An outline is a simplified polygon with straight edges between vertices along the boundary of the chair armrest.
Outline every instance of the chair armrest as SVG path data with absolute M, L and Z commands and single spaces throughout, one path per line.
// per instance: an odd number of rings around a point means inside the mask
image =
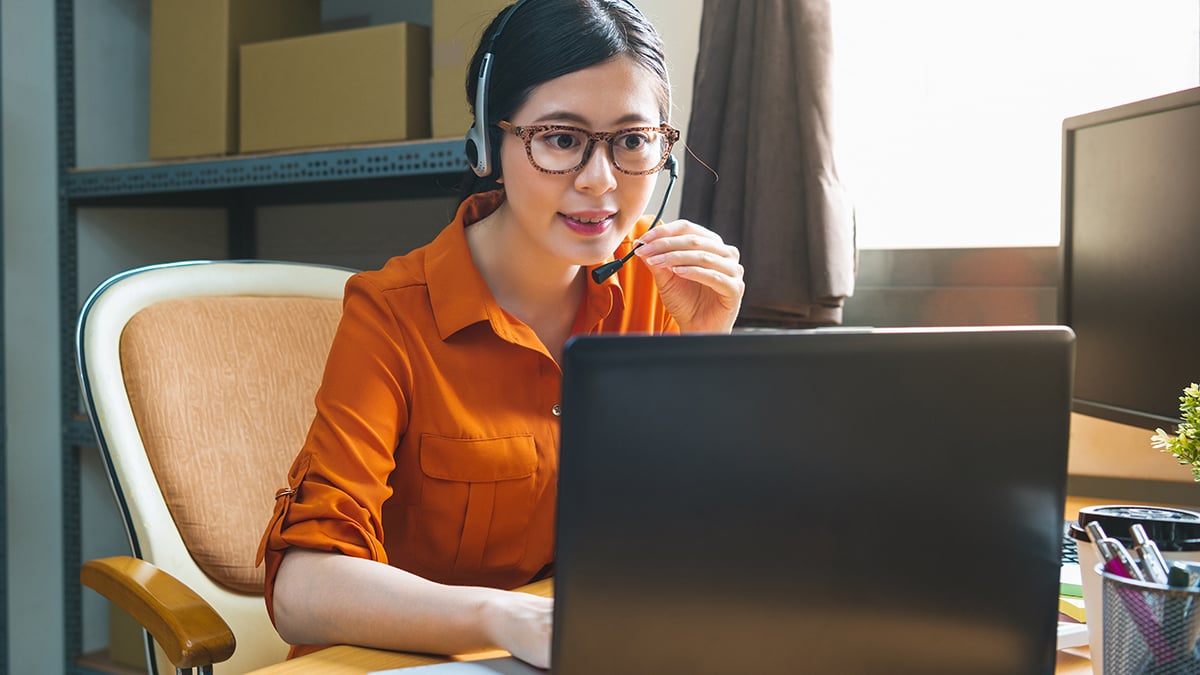
M 128 556 L 117 556 L 86 561 L 80 569 L 80 583 L 93 589 L 127 612 L 154 637 L 176 668 L 188 669 L 226 661 L 234 653 L 236 642 L 231 628 L 209 604 L 183 583 L 148 562 Z
M 554 577 L 549 577 L 519 587 L 512 590 L 542 597 L 552 598 L 554 590 Z

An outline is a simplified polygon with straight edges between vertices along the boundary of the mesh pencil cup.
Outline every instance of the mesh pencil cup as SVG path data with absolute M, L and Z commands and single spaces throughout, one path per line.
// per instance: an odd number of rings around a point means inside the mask
M 1108 536 L 1118 539 L 1128 548 L 1132 549 L 1133 542 L 1128 528 L 1135 523 L 1141 523 L 1150 537 L 1154 539 L 1168 561 L 1178 560 L 1200 562 L 1200 512 L 1182 509 L 1137 505 L 1100 505 L 1080 508 L 1077 521 L 1070 524 L 1069 535 L 1076 541 L 1083 588 L 1083 597 L 1087 619 L 1091 659 L 1095 673 L 1104 673 L 1102 578 L 1095 570 L 1096 564 L 1102 562 L 1086 531 L 1086 524 L 1093 521 L 1100 523 Z
M 1120 576 L 1103 570 L 1103 565 L 1098 564 L 1095 569 L 1102 578 L 1103 616 L 1103 673 L 1126 675 L 1180 675 L 1200 673 L 1200 650 L 1195 646 L 1200 633 L 1200 588 L 1172 588 Z

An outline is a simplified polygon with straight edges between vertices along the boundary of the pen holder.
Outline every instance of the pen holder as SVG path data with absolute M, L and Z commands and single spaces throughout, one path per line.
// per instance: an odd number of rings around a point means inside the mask
M 1092 569 L 1098 564 L 1104 562 L 1086 530 L 1087 524 L 1094 521 L 1102 525 L 1107 534 L 1119 540 L 1130 550 L 1134 547 L 1129 528 L 1135 523 L 1143 525 L 1151 539 L 1155 540 L 1168 562 L 1180 561 L 1200 563 L 1200 511 L 1132 504 L 1112 504 L 1082 507 L 1078 513 L 1078 519 L 1069 526 L 1069 536 L 1076 541 L 1081 574 L 1092 664 L 1096 673 L 1111 672 L 1104 669 L 1104 656 L 1103 577 Z
M 1103 618 L 1103 674 L 1146 675 L 1191 674 L 1200 672 L 1200 652 L 1195 645 L 1200 632 L 1200 588 L 1172 588 L 1115 575 L 1097 565 L 1096 572 L 1102 576 Z

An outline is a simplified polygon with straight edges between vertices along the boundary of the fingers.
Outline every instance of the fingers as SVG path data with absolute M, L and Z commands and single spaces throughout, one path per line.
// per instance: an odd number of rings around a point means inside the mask
M 694 236 L 713 240 L 718 242 L 722 241 L 719 235 L 709 229 L 686 220 L 676 220 L 668 222 L 663 222 L 645 233 L 638 239 L 648 245 L 653 242 L 661 239 L 684 236 Z
M 689 267 L 716 272 L 729 276 L 740 277 L 742 273 L 741 266 L 738 262 L 738 253 L 735 247 L 725 246 L 725 251 L 716 251 L 700 249 L 667 251 L 662 253 L 644 254 L 639 250 L 638 254 L 652 268 L 666 268 L 678 274 L 687 274 Z
M 727 244 L 714 232 L 693 223 L 681 220 L 661 225 L 647 232 L 639 239 L 643 244 L 635 252 L 650 267 L 657 270 L 668 269 L 675 274 L 709 285 L 743 277 L 744 271 L 739 262 L 741 254 L 736 247 Z
M 675 319 L 683 332 L 729 332 L 734 325 L 745 289 L 743 267 L 740 263 L 740 253 L 736 247 L 727 244 L 714 232 L 689 221 L 679 220 L 653 228 L 640 238 L 642 244 L 634 251 L 651 270 L 665 307 Z

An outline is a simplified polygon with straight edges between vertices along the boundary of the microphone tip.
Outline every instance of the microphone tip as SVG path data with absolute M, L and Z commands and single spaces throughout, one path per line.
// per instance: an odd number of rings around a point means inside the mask
M 623 266 L 624 260 L 618 259 L 596 267 L 591 270 L 591 276 L 594 282 L 598 284 L 602 282 L 611 276 Z

